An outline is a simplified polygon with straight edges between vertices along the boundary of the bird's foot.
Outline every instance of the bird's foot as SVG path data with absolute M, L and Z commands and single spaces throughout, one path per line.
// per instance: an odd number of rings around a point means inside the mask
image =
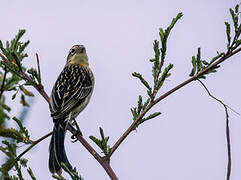
M 74 133 L 71 137 L 72 141 L 70 142 L 74 143 L 78 141 L 77 137 L 78 135 L 83 136 L 82 132 L 79 130 L 77 130 L 76 133 Z

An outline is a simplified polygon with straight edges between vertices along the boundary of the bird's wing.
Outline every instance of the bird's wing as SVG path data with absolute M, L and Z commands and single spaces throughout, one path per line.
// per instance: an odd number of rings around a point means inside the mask
M 85 98 L 92 92 L 93 86 L 93 78 L 90 76 L 92 75 L 90 71 L 87 67 L 82 67 L 78 65 L 74 65 L 72 64 L 67 66 L 66 66 L 59 76 L 53 88 L 50 99 L 50 106 L 51 114 L 54 119 L 65 118 L 68 116 L 71 111 L 85 101 Z

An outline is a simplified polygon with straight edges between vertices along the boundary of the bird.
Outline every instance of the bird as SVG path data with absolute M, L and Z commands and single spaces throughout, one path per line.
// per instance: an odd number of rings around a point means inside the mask
M 74 121 L 76 123 L 75 119 L 81 111 L 83 111 L 88 104 L 90 100 L 93 91 L 94 85 L 94 76 L 92 71 L 89 66 L 88 57 L 84 45 L 74 45 L 69 51 L 66 63 L 63 69 L 57 79 L 54 85 L 51 93 L 49 106 L 51 115 L 54 125 L 49 147 L 49 169 L 52 174 L 56 173 L 61 175 L 62 171 L 62 162 L 70 169 L 72 169 L 72 166 L 69 161 L 66 154 L 64 144 L 67 124 Z

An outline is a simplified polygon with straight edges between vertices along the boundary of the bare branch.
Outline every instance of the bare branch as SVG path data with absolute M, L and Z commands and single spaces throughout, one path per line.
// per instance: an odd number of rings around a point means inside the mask
M 230 180 L 231 172 L 231 168 L 232 166 L 231 161 L 232 163 L 231 158 L 231 144 L 230 135 L 229 120 L 228 107 L 228 106 L 219 99 L 212 95 L 208 89 L 202 81 L 198 79 L 198 80 L 205 89 L 210 97 L 214 99 L 223 105 L 225 110 L 226 118 L 226 138 L 227 144 L 228 156 L 227 173 L 227 178 L 225 179 Z M 231 110 L 233 111 L 239 115 L 239 113 L 238 113 L 232 109 Z

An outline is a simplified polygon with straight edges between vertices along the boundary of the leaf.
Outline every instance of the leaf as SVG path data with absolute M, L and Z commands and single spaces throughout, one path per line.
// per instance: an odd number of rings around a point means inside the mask
M 210 65 L 211 64 L 221 57 L 222 57 L 226 54 L 224 53 L 218 53 L 218 55 L 212 58 L 209 64 Z
M 138 113 L 137 115 L 137 111 L 136 108 L 131 108 L 131 110 L 133 117 L 134 122 L 135 121 L 137 117 Z
M 29 107 L 29 104 L 26 102 L 25 97 L 22 93 L 21 97 L 20 102 L 23 106 Z
M 169 64 L 164 70 L 162 74 L 162 75 L 158 81 L 157 86 L 156 85 L 157 89 L 155 90 L 159 90 L 163 84 L 168 75 L 168 72 L 172 69 L 174 65 L 173 64 Z
M 142 96 L 139 96 L 138 104 L 137 111 L 138 116 L 139 115 L 142 109 Z
M 11 138 L 15 140 L 17 140 L 17 142 L 23 142 L 24 140 L 24 138 L 22 134 L 15 129 L 11 128 L 5 129 L 1 128 L 0 131 L 0 136 L 3 137 Z
M 133 75 L 133 76 L 138 78 L 142 83 L 148 90 L 151 90 L 151 88 L 147 81 L 144 79 L 140 73 L 135 72 L 131 74 Z
M 227 48 L 228 48 L 229 50 L 231 41 L 230 28 L 230 24 L 227 22 L 225 22 L 226 28 L 226 34 L 228 42 Z
M 14 100 L 16 97 L 17 93 L 14 93 L 12 96 L 12 100 Z
M 192 56 L 192 62 L 193 68 L 190 74 L 188 75 L 190 76 L 194 76 L 196 72 L 196 60 L 195 56 Z
M 150 98 L 148 98 L 144 104 L 142 108 L 143 112 L 145 110 L 150 101 Z
M 28 173 L 32 179 L 32 180 L 36 180 L 36 179 L 31 168 L 29 167 L 27 170 Z
M 20 89 L 25 95 L 30 96 L 34 96 L 34 94 L 26 89 L 22 86 L 20 86 Z
M 151 114 L 145 118 L 142 119 L 142 122 L 144 122 L 144 121 L 152 119 L 160 115 L 162 113 L 160 112 L 156 112 L 152 114 Z
M 11 54 L 13 57 L 19 69 L 19 71 L 21 71 L 22 73 L 23 69 L 22 71 L 22 66 L 20 60 L 18 56 L 15 52 L 11 52 Z

